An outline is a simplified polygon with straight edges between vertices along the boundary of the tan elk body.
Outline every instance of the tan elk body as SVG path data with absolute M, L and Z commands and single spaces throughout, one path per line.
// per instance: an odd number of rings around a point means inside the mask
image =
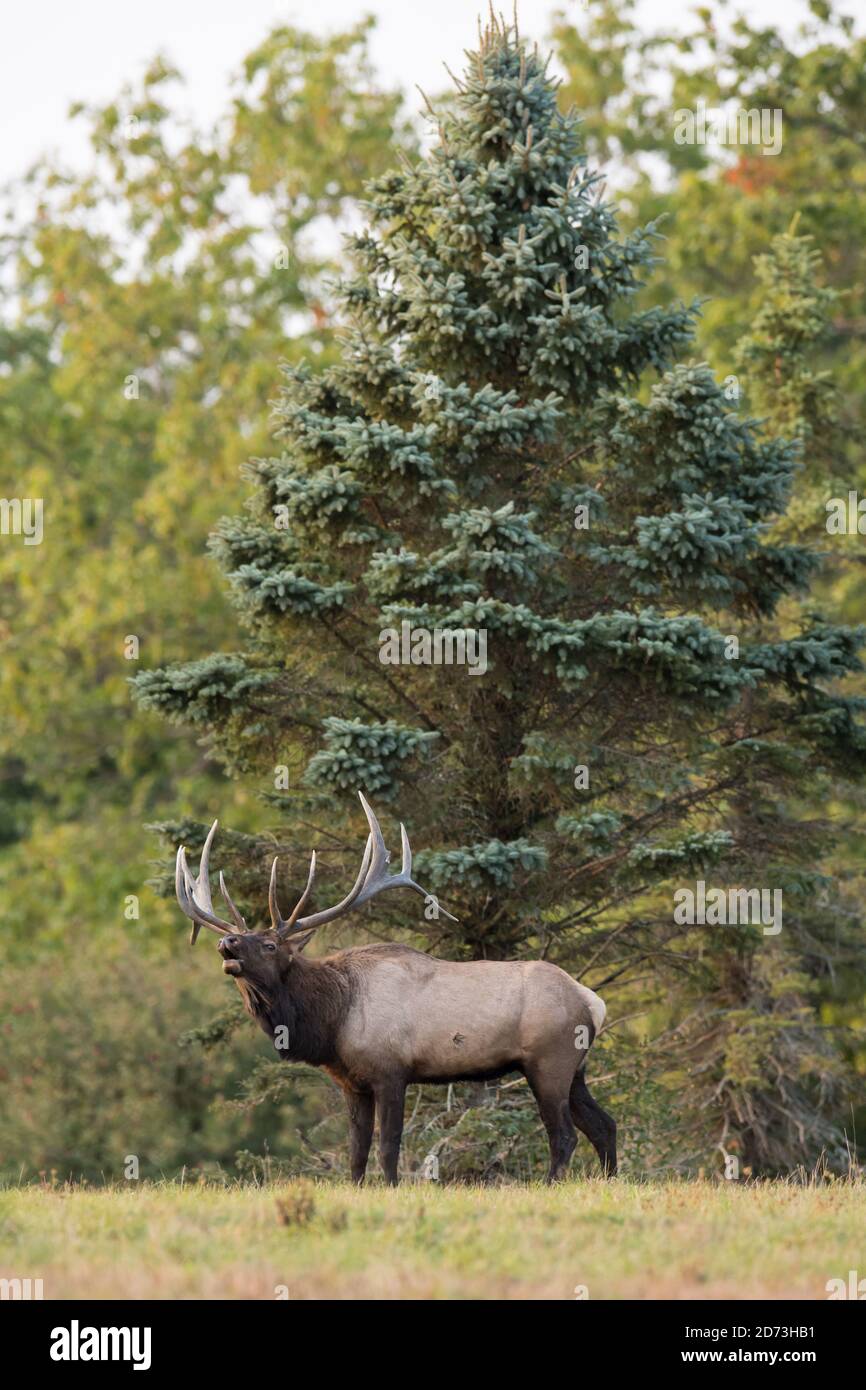
M 356 965 L 363 972 L 364 984 L 339 1033 L 341 1051 L 368 1069 L 381 1057 L 384 1038 L 392 1064 L 406 1068 L 413 1081 L 450 1081 L 470 1073 L 491 1075 L 512 1069 L 518 1059 L 524 1070 L 560 1059 L 565 1070 L 575 1071 L 575 1040 L 594 1037 L 604 1020 L 605 1007 L 601 999 L 557 967 L 546 962 L 440 961 L 412 949 L 396 947 L 357 956 Z
M 204 845 L 198 879 L 190 875 L 183 848 L 178 851 L 176 887 L 180 907 L 193 922 L 192 942 L 202 925 L 218 933 L 224 971 L 234 977 L 248 1009 L 288 1061 L 303 1061 L 324 1068 L 344 1091 L 350 1120 L 350 1160 L 353 1179 L 363 1181 L 377 1113 L 380 1155 L 387 1181 L 396 1182 L 406 1086 L 413 1083 L 492 1079 L 512 1072 L 525 1074 L 547 1129 L 551 1152 L 550 1179 L 563 1174 L 576 1144 L 575 1126 L 588 1135 L 608 1175 L 616 1171 L 616 1124 L 592 1099 L 583 1076 L 587 1052 L 604 1021 L 606 1007 L 598 995 L 549 962 L 441 961 L 406 946 L 385 944 L 352 948 L 318 960 L 308 960 L 300 954 L 316 928 L 390 888 L 407 887 L 431 899 L 411 877 L 411 849 L 402 825 L 403 862 L 399 874 L 388 874 L 388 856 L 375 815 L 361 795 L 370 830 L 359 876 L 349 894 L 334 907 L 301 919 L 315 877 L 315 854 L 304 894 L 288 919 L 281 918 L 276 897 L 276 859 L 272 871 L 269 899 L 273 926 L 269 932 L 250 932 L 219 877 L 235 926 L 214 915 L 209 886 L 209 854 L 217 822 Z

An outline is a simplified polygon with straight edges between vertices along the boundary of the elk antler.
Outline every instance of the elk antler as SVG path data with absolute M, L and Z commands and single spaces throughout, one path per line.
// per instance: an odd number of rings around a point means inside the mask
M 401 824 L 402 859 L 400 873 L 388 874 L 390 854 L 386 849 L 378 821 L 363 794 L 358 792 L 370 829 L 359 873 L 352 888 L 343 900 L 334 906 L 304 918 L 298 918 L 298 913 L 306 901 L 314 880 L 315 872 L 315 854 L 312 859 L 306 890 L 288 920 L 281 919 L 276 900 L 276 859 L 272 868 L 270 901 L 273 926 L 283 938 L 305 931 L 310 931 L 368 901 L 378 893 L 391 888 L 408 887 L 420 894 L 427 900 L 431 895 L 411 878 L 412 853 L 405 827 Z M 440 912 L 451 921 L 458 921 L 443 909 L 439 908 Z
M 306 887 L 289 917 L 285 919 L 281 916 L 277 900 L 277 857 L 273 861 L 269 890 L 269 904 L 272 927 L 284 940 L 303 931 L 311 931 L 372 899 L 376 894 L 391 888 L 408 887 L 428 899 L 432 896 L 411 878 L 412 853 L 405 827 L 401 824 L 402 859 L 400 873 L 388 873 L 390 855 L 385 846 L 379 824 L 363 793 L 358 793 L 370 828 L 359 872 L 351 891 L 335 906 L 303 918 L 298 915 L 308 899 L 315 880 L 316 854 L 312 854 Z M 237 931 L 248 932 L 245 920 L 230 897 L 222 872 L 219 876 L 220 889 L 230 911 L 234 925 L 216 916 L 213 910 L 209 879 L 209 855 L 218 824 L 215 820 L 203 845 L 197 879 L 193 876 L 187 864 L 185 847 L 180 846 L 177 853 L 175 886 L 177 899 L 182 910 L 193 923 L 189 944 L 195 944 L 201 925 L 222 935 Z M 458 920 L 439 907 L 439 912 L 454 923 Z
M 214 915 L 209 880 L 209 854 L 218 825 L 215 819 L 205 841 L 201 853 L 198 878 L 194 878 L 186 862 L 186 851 L 182 845 L 177 851 L 175 885 L 177 899 L 182 911 L 193 923 L 190 935 L 190 945 L 195 944 L 201 925 L 222 935 L 238 930 L 247 931 L 244 919 L 229 896 L 222 873 L 220 873 L 220 887 L 234 920 L 234 926 Z

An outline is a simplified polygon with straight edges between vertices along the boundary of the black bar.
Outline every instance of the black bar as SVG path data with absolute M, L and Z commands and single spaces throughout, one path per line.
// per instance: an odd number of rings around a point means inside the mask
M 0 1302 L 0 1324 L 6 1349 L 27 1373 L 57 1377 L 131 1374 L 137 1379 L 190 1369 L 198 1376 L 243 1377 L 243 1383 L 276 1383 L 279 1375 L 292 1376 L 309 1357 L 321 1358 L 331 1380 L 342 1355 L 355 1370 L 375 1365 L 377 1336 L 412 1336 L 415 1352 L 400 1377 L 412 1375 L 419 1351 L 429 1373 L 441 1356 L 451 1361 L 442 1332 L 473 1330 L 474 1349 L 487 1373 L 500 1353 L 511 1355 L 520 1344 L 531 1363 L 539 1354 L 539 1322 L 553 1338 L 543 1358 L 562 1356 L 561 1372 L 587 1385 L 591 1376 L 632 1371 L 665 1374 L 674 1367 L 701 1375 L 707 1366 L 735 1372 L 757 1368 L 770 1378 L 795 1366 L 824 1376 L 858 1364 L 866 1328 L 860 1301 L 748 1301 L 654 1302 L 570 1300 L 557 1303 L 526 1303 L 519 1319 L 500 1320 L 501 1303 L 471 1303 L 472 1323 L 464 1322 L 466 1300 L 453 1312 L 441 1302 L 425 1304 L 417 1322 L 411 1304 L 386 1304 L 290 1300 L 222 1302 L 59 1301 Z M 126 1335 L 101 1337 L 101 1329 L 127 1329 Z M 355 1322 L 366 1335 L 360 1344 L 352 1335 Z M 94 1348 L 109 1359 L 85 1359 Z M 110 1359 L 115 1349 L 128 1359 Z M 54 1359 L 60 1353 L 78 1359 Z M 431 1349 L 437 1361 L 426 1361 Z

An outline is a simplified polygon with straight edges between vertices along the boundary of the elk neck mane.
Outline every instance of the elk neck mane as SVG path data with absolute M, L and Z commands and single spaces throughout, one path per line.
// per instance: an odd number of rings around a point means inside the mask
M 348 1008 L 353 988 L 352 973 L 341 958 L 308 961 L 299 956 L 292 964 L 288 977 L 271 996 L 243 977 L 236 981 L 242 995 L 246 1010 L 271 1038 L 281 1026 L 287 1028 L 288 1048 L 279 1050 L 282 1060 L 304 1062 L 313 1065 L 323 1065 L 333 1060 L 335 1038 L 339 1023 Z

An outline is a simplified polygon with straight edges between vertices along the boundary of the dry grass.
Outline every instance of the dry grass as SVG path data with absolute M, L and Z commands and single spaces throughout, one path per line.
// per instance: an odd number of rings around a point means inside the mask
M 574 1299 L 577 1285 L 586 1285 L 591 1299 L 826 1298 L 825 1282 L 855 1269 L 866 1275 L 866 1185 L 849 1180 L 810 1186 L 779 1183 L 743 1185 L 705 1181 L 650 1183 L 591 1180 L 556 1187 L 442 1188 L 430 1183 L 393 1190 L 292 1182 L 269 1188 L 129 1184 L 122 1189 L 12 1188 L 0 1192 L 0 1277 L 43 1278 L 45 1298 L 274 1299 L 283 1288 L 291 1299 Z

